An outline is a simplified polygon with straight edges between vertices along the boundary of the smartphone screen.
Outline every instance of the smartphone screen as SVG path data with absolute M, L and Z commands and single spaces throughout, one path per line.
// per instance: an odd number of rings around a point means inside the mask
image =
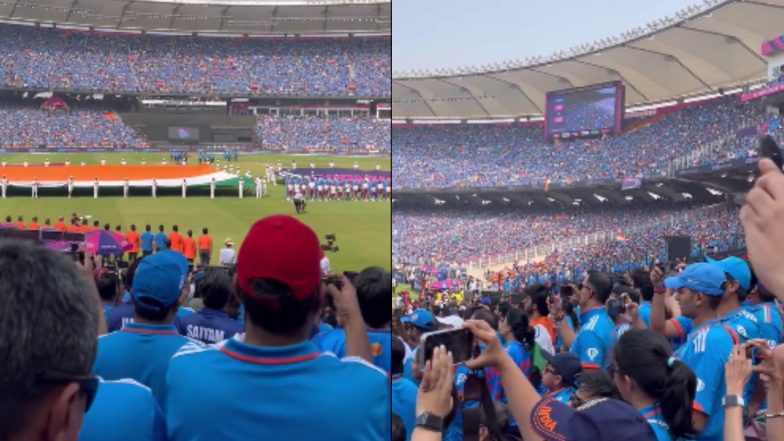
M 473 334 L 467 329 L 455 329 L 451 330 L 438 331 L 424 335 L 423 340 L 422 347 L 419 352 L 420 362 L 420 367 L 424 367 L 425 363 L 432 358 L 433 352 L 436 347 L 443 345 L 453 354 L 453 363 L 460 363 L 472 358 L 474 342 Z
M 770 135 L 765 135 L 760 138 L 758 147 L 758 151 L 760 158 L 764 158 L 771 159 L 776 165 L 780 169 L 782 169 L 782 154 L 780 148 Z

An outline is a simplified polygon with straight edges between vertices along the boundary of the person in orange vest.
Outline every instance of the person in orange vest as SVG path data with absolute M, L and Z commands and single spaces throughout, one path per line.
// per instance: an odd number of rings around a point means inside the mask
M 202 234 L 198 240 L 200 260 L 200 264 L 204 267 L 210 265 L 210 259 L 212 251 L 212 240 L 208 233 L 208 228 L 203 228 Z
M 81 226 L 79 226 L 78 232 L 85 233 L 92 231 L 92 229 L 89 225 L 87 218 L 83 217 L 81 220 Z
M 193 263 L 196 255 L 196 241 L 192 238 L 193 234 L 192 230 L 187 230 L 187 236 L 183 240 L 183 253 L 188 262 Z
M 136 229 L 135 224 L 132 224 L 128 233 L 127 232 L 126 238 L 131 245 L 131 249 L 129 251 L 129 260 L 132 261 L 136 259 L 138 255 L 140 243 L 140 236 Z
M 18 216 L 16 224 L 15 224 L 17 228 L 24 229 L 26 229 L 26 226 L 23 220 L 23 216 Z
M 170 245 L 170 249 L 181 253 L 183 252 L 183 237 L 178 232 L 178 226 L 174 225 L 172 228 L 173 231 L 168 235 L 168 238 L 171 243 Z
M 45 221 L 43 226 L 42 229 L 46 230 L 50 230 L 52 229 L 51 222 L 49 218 L 48 217 Z
M 66 231 L 66 226 L 64 222 L 64 216 L 59 216 L 57 221 L 54 226 L 55 230 L 63 232 Z
M 72 232 L 76 233 L 80 232 L 80 229 L 79 222 L 78 218 L 73 218 L 75 219 L 72 219 L 71 223 L 67 228 L 67 232 Z
M 99 231 L 101 230 L 100 223 L 98 220 L 95 220 L 91 229 L 90 228 L 90 232 Z
M 29 224 L 27 228 L 30 230 L 38 230 L 41 228 L 40 227 L 38 223 L 38 219 L 35 215 L 32 219 L 31 223 Z

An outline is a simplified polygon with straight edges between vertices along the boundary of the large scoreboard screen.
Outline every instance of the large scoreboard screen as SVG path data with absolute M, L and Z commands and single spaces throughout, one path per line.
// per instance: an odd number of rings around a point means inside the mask
M 549 92 L 546 98 L 545 121 L 545 133 L 548 139 L 561 139 L 596 136 L 620 133 L 624 110 L 624 86 L 620 81 Z

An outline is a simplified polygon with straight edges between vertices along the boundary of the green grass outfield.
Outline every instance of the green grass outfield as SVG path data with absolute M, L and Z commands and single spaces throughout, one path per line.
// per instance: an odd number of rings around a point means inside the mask
M 128 198 L 112 197 L 90 198 L 42 197 L 38 199 L 16 196 L 0 201 L 0 215 L 24 216 L 27 223 L 32 215 L 38 215 L 41 224 L 46 217 L 55 220 L 58 215 L 68 216 L 74 211 L 81 215 L 89 215 L 103 224 L 122 225 L 124 233 L 133 222 L 140 231 L 148 222 L 155 229 L 162 223 L 168 232 L 173 224 L 178 224 L 181 234 L 191 228 L 197 237 L 203 227 L 208 227 L 214 242 L 213 261 L 217 261 L 217 254 L 225 238 L 232 237 L 237 250 L 252 222 L 272 214 L 294 214 L 293 204 L 284 199 L 284 185 L 268 186 L 268 197 L 260 200 L 249 197 L 224 196 L 214 198 L 196 196 L 183 199 L 177 196 L 160 196 L 156 199 L 140 196 Z M 340 252 L 327 254 L 335 271 L 358 270 L 373 264 L 389 269 L 391 265 L 391 202 L 365 202 L 339 201 L 335 202 L 308 202 L 307 212 L 299 216 L 300 220 L 312 227 L 323 241 L 326 234 L 335 233 Z M 311 161 L 323 169 L 332 160 L 337 168 L 351 168 L 355 160 L 362 170 L 374 170 L 377 163 L 388 172 L 391 166 L 390 157 L 359 157 L 256 154 L 241 156 L 238 162 L 243 173 L 249 169 L 254 175 L 265 174 L 265 165 L 280 162 L 287 168 L 294 159 L 298 168 L 308 168 Z M 0 160 L 10 164 L 41 163 L 48 158 L 53 164 L 71 160 L 72 166 L 83 161 L 88 164 L 97 164 L 104 158 L 110 164 L 119 164 L 122 158 L 130 164 L 139 164 L 143 157 L 148 164 L 159 163 L 163 159 L 169 160 L 168 153 L 112 153 L 68 154 L 0 154 Z M 223 162 L 222 153 L 216 153 L 216 160 Z M 191 153 L 192 160 L 198 158 Z

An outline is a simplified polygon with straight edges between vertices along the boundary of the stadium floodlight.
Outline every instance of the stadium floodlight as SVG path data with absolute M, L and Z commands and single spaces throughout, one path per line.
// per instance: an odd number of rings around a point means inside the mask
M 681 193 L 681 194 L 685 199 L 689 200 L 693 199 L 693 197 L 690 193 L 686 192 Z
M 625 196 L 625 200 L 630 201 L 634 200 L 634 197 L 630 195 L 626 195 L 628 196 Z
M 658 200 L 661 199 L 661 196 L 655 193 L 648 191 L 648 193 L 654 200 Z

